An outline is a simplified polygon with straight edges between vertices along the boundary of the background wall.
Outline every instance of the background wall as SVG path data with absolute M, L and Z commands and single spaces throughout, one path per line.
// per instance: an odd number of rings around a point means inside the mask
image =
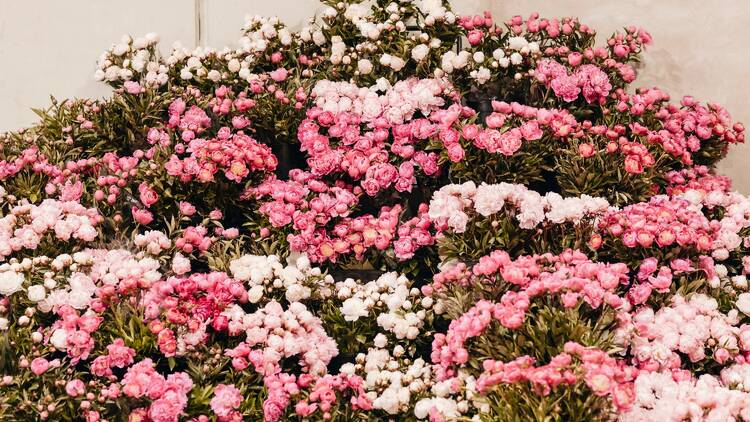
M 107 86 L 92 80 L 97 57 L 123 34 L 141 35 L 150 32 L 159 32 L 165 47 L 178 40 L 190 48 L 196 45 L 196 18 L 202 17 L 204 43 L 216 47 L 235 43 L 245 14 L 278 15 L 294 29 L 303 26 L 307 18 L 323 7 L 315 0 L 130 0 L 126 3 L 112 0 L 0 0 L 0 131 L 12 130 L 32 123 L 36 119 L 30 108 L 48 106 L 50 94 L 60 98 L 73 97 L 102 97 L 108 94 Z M 750 124 L 750 103 L 746 68 L 750 63 L 750 36 L 745 24 L 750 18 L 750 3 L 746 0 L 725 0 L 712 2 L 690 0 L 453 0 L 455 10 L 462 14 L 490 9 L 498 21 L 516 14 L 527 15 L 536 10 L 546 17 L 577 16 L 605 36 L 624 25 L 633 24 L 644 27 L 653 35 L 655 42 L 647 53 L 637 86 L 661 86 L 676 99 L 687 94 L 724 104 L 736 119 Z M 719 167 L 722 172 L 732 177 L 738 190 L 750 195 L 750 144 L 733 149 Z

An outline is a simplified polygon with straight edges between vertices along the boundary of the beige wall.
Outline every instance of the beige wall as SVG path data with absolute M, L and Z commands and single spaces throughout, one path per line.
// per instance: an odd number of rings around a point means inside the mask
M 167 46 L 177 39 L 189 46 L 194 46 L 196 10 L 194 0 L 130 0 L 126 2 L 109 0 L 0 0 L 0 131 L 15 129 L 34 121 L 34 116 L 28 108 L 48 105 L 50 94 L 60 97 L 99 97 L 107 94 L 106 88 L 92 79 L 97 56 L 124 33 L 141 34 L 152 31 L 160 33 Z M 649 50 L 637 84 L 641 86 L 660 86 L 677 98 L 687 94 L 724 104 L 736 118 L 750 124 L 749 84 L 746 69 L 750 62 L 750 30 L 746 29 L 750 14 L 750 0 L 697 1 L 689 0 L 454 0 L 455 9 L 465 13 L 491 9 L 498 20 L 517 14 L 527 15 L 536 10 L 544 16 L 576 16 L 597 29 L 602 37 L 627 24 L 639 25 L 650 31 L 656 42 Z M 293 27 L 300 27 L 306 18 L 322 8 L 316 0 L 202 0 L 203 40 L 216 48 L 236 41 L 244 14 L 278 15 Z M 734 148 L 719 169 L 734 179 L 736 188 L 744 193 L 750 192 L 750 144 Z

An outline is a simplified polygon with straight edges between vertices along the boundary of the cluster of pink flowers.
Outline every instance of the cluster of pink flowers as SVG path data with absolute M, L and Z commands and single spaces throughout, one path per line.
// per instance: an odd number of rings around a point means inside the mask
M 9 213 L 0 219 L 0 258 L 25 249 L 36 249 L 49 233 L 53 231 L 55 239 L 65 242 L 73 239 L 85 242 L 93 241 L 98 235 L 96 227 L 103 219 L 96 209 L 83 207 L 79 202 L 71 201 L 64 202 L 51 199 L 46 199 L 38 205 L 24 203 L 12 207 Z
M 99 356 L 92 361 L 91 366 L 92 373 L 100 377 L 110 377 L 113 375 L 112 368 L 124 368 L 130 366 L 134 361 L 136 351 L 133 349 L 124 345 L 124 341 L 120 338 L 118 338 L 109 345 L 107 345 L 108 354 Z
M 570 250 L 556 256 L 551 254 L 523 256 L 513 261 L 506 251 L 496 251 L 480 259 L 469 272 L 465 265 L 457 264 L 457 269 L 449 267 L 435 276 L 435 284 L 423 290 L 427 293 L 442 289 L 446 282 L 455 282 L 461 285 L 470 285 L 477 283 L 490 286 L 498 283 L 500 279 L 521 288 L 520 291 L 506 291 L 497 304 L 483 299 L 459 318 L 451 321 L 447 334 L 435 334 L 432 356 L 434 362 L 447 369 L 453 364 L 465 364 L 469 356 L 465 344 L 468 339 L 482 334 L 494 318 L 507 329 L 517 329 L 523 324 L 531 299 L 546 294 L 558 295 L 565 309 L 574 307 L 582 300 L 595 309 L 604 303 L 616 309 L 623 305 L 623 300 L 616 293 L 618 287 L 628 281 L 628 267 L 622 263 L 612 264 L 591 262 L 582 252 Z M 458 279 L 463 276 L 469 279 Z
M 93 312 L 87 312 L 81 315 L 77 310 L 68 305 L 64 305 L 55 311 L 59 318 L 50 328 L 51 336 L 57 336 L 61 341 L 57 344 L 60 348 L 65 350 L 67 354 L 71 359 L 71 363 L 75 364 L 81 360 L 87 360 L 94 347 L 94 341 L 92 334 L 98 330 L 103 318 L 97 315 Z
M 701 210 L 687 200 L 679 197 L 655 196 L 648 202 L 639 203 L 627 206 L 621 210 L 610 211 L 601 218 L 598 224 L 599 231 L 620 240 L 627 248 L 650 248 L 654 246 L 665 247 L 676 245 L 683 247 L 692 247 L 698 251 L 706 251 L 710 250 L 714 237 L 714 232 L 709 221 Z
M 705 166 L 695 166 L 682 170 L 669 172 L 666 176 L 669 184 L 666 189 L 666 193 L 671 196 L 682 194 L 689 190 L 701 191 L 704 195 L 713 192 L 728 192 L 732 186 L 731 180 L 725 176 L 710 173 L 709 168 Z
M 200 137 L 212 124 L 212 120 L 203 109 L 193 104 L 189 109 L 183 99 L 177 99 L 169 107 L 169 122 L 167 127 L 179 133 L 179 140 L 174 146 L 174 152 L 164 167 L 168 174 L 185 182 L 195 179 L 205 183 L 213 181 L 215 173 L 222 171 L 228 180 L 242 182 L 252 172 L 272 172 L 279 162 L 268 146 L 260 144 L 241 130 L 251 123 L 241 114 L 256 104 L 243 93 L 233 100 L 226 98 L 228 91 L 226 87 L 216 88 L 216 95 L 208 104 L 216 115 L 226 115 L 233 111 L 238 112 L 231 120 L 232 128 L 223 126 L 217 130 L 214 138 L 206 139 Z M 152 130 L 149 134 L 149 138 L 158 141 L 162 136 L 158 130 Z M 187 157 L 181 158 L 176 154 L 190 153 Z
M 659 266 L 659 260 L 654 257 L 650 257 L 643 260 L 640 264 L 636 277 L 637 283 L 633 283 L 628 293 L 628 298 L 632 304 L 640 304 L 645 303 L 654 291 L 661 293 L 668 293 L 672 284 L 673 278 L 673 274 L 677 274 L 695 271 L 690 261 L 682 259 L 676 259 L 670 262 L 669 266 L 665 265 Z
M 275 227 L 282 227 L 293 223 L 295 229 L 305 232 L 318 225 L 323 226 L 335 218 L 347 217 L 352 209 L 358 202 L 357 196 L 346 186 L 342 184 L 331 186 L 317 179 L 310 173 L 296 169 L 290 172 L 290 181 L 284 181 L 270 178 L 251 191 L 257 199 L 263 199 L 267 197 L 273 200 L 264 202 L 259 208 L 260 212 L 268 217 L 270 223 Z
M 461 365 L 467 363 L 470 357 L 466 344 L 467 340 L 481 335 L 495 318 L 505 327 L 511 329 L 519 328 L 523 324 L 526 312 L 530 304 L 530 300 L 526 294 L 511 291 L 504 294 L 500 302 L 496 303 L 486 300 L 479 301 L 459 318 L 452 320 L 446 334 L 438 333 L 434 335 L 431 356 L 433 363 L 439 365 L 438 370 L 439 378 L 443 379 L 451 376 L 455 373 L 452 368 L 455 364 Z
M 470 142 L 473 146 L 491 153 L 499 153 L 506 156 L 514 155 L 527 142 L 537 141 L 546 136 L 564 139 L 580 131 L 580 125 L 569 111 L 562 109 L 549 109 L 533 107 L 514 102 L 492 101 L 493 112 L 486 117 L 486 128 L 475 124 L 467 124 L 462 126 L 461 131 L 462 138 Z M 460 161 L 463 157 L 463 149 L 460 156 L 453 158 L 450 144 L 443 143 L 450 161 Z
M 228 319 L 221 314 L 228 306 L 247 302 L 247 292 L 240 283 L 230 278 L 224 273 L 213 272 L 206 274 L 193 274 L 185 278 L 172 277 L 153 283 L 142 299 L 145 319 L 149 324 L 150 331 L 157 335 L 159 349 L 166 356 L 173 356 L 177 354 L 184 354 L 186 350 L 204 343 L 208 336 L 206 329 L 210 325 L 214 330 L 221 331 L 227 329 Z
M 315 378 L 309 374 L 291 375 L 284 373 L 266 376 L 264 382 L 269 395 L 263 404 L 264 422 L 277 422 L 292 402 L 293 398 L 298 397 L 293 407 L 295 414 L 304 418 L 308 418 L 320 412 L 319 418 L 329 421 L 334 413 L 333 405 L 338 401 L 344 401 L 339 396 L 351 395 L 349 403 L 352 409 L 370 410 L 372 406 L 362 386 L 363 382 L 359 376 L 342 374 L 336 375 L 327 375 Z
M 269 179 L 250 192 L 258 199 L 271 198 L 259 206 L 260 213 L 266 216 L 273 227 L 284 227 L 291 224 L 294 231 L 287 239 L 292 250 L 306 253 L 313 262 L 336 261 L 337 257 L 353 253 L 359 260 L 369 248 L 375 247 L 381 251 L 390 247 L 396 234 L 402 206 L 382 207 L 378 216 L 367 214 L 355 217 L 349 217 L 352 208 L 360 202 L 350 187 L 340 183 L 331 187 L 310 174 L 296 169 L 290 172 L 290 181 Z M 336 222 L 333 231 L 325 228 L 330 222 Z M 407 255 L 406 247 L 402 254 Z M 425 244 L 429 240 L 420 240 Z
M 417 249 L 435 244 L 435 237 L 432 232 L 433 224 L 428 214 L 429 208 L 427 204 L 420 204 L 418 210 L 418 215 L 404 222 L 397 230 L 398 239 L 392 243 L 396 257 L 403 260 L 411 259 Z
M 364 391 L 362 378 L 356 375 L 341 374 L 335 375 L 327 375 L 314 379 L 306 374 L 299 376 L 298 385 L 306 390 L 308 398 L 297 401 L 294 407 L 296 414 L 302 417 L 309 417 L 319 410 L 324 420 L 328 420 L 333 416 L 332 407 L 337 401 L 341 401 L 336 394 L 351 394 L 349 402 L 353 410 L 372 410 L 372 403 Z
M 691 97 L 687 96 L 682 99 L 680 106 L 672 104 L 667 104 L 656 113 L 656 117 L 662 121 L 663 129 L 649 133 L 648 141 L 661 144 L 667 152 L 682 159 L 685 164 L 692 164 L 692 154 L 700 149 L 703 143 L 713 138 L 724 145 L 744 142 L 744 126 L 739 123 L 733 123 L 730 115 L 722 106 L 712 103 L 707 106 L 702 105 Z
M 638 370 L 631 366 L 625 365 L 623 361 L 611 357 L 604 351 L 593 348 L 587 348 L 577 343 L 569 342 L 564 345 L 564 352 L 551 358 L 548 364 L 534 367 L 535 359 L 529 356 L 523 356 L 507 363 L 490 359 L 482 361 L 483 371 L 477 380 L 477 388 L 481 393 L 499 384 L 513 384 L 523 382 L 530 382 L 538 395 L 549 395 L 550 391 L 562 384 L 573 385 L 583 379 L 597 396 L 611 396 L 614 405 L 620 411 L 629 409 L 636 399 L 633 382 L 638 374 Z M 580 361 L 575 363 L 574 358 Z
M 571 74 L 567 67 L 552 59 L 544 59 L 538 62 L 535 72 L 536 79 L 554 91 L 555 95 L 567 102 L 577 101 L 581 92 L 587 103 L 605 103 L 612 88 L 608 75 L 596 65 L 588 64 L 581 65 Z M 575 59 L 570 65 L 574 66 L 581 61 Z
M 420 168 L 425 175 L 434 176 L 440 171 L 437 153 L 424 151 L 428 141 L 433 140 L 442 143 L 453 161 L 461 161 L 464 153 L 459 141 L 460 133 L 455 127 L 459 119 L 468 117 L 474 114 L 473 110 L 454 104 L 444 109 L 446 92 L 450 89 L 444 80 L 436 79 L 411 79 L 397 83 L 379 96 L 375 88 L 359 88 L 355 85 L 339 82 L 321 81 L 312 91 L 317 106 L 307 110 L 307 119 L 299 126 L 298 135 L 302 151 L 307 153 L 311 172 L 317 176 L 344 174 L 357 181 L 368 195 L 373 196 L 379 192 L 392 186 L 399 192 L 410 192 L 416 181 L 415 168 Z M 425 117 L 417 118 L 417 112 Z
M 32 172 L 48 176 L 51 180 L 59 181 L 63 176 L 63 171 L 56 165 L 50 162 L 49 158 L 39 151 L 38 146 L 32 145 L 22 150 L 14 160 L 0 160 L 0 181 L 4 181 L 9 179 L 20 173 L 28 167 Z
M 629 126 L 633 134 L 643 138 L 643 143 L 659 145 L 669 154 L 688 166 L 694 164 L 693 155 L 711 141 L 723 150 L 730 144 L 744 142 L 744 126 L 740 123 L 734 123 L 726 110 L 718 104 L 703 105 L 690 96 L 684 97 L 679 105 L 668 103 L 670 96 L 658 88 L 649 88 L 630 94 L 622 90 L 617 90 L 615 110 L 619 112 L 628 112 L 633 116 L 639 118 Z M 654 116 L 658 121 L 656 128 L 644 118 L 646 116 Z
M 143 158 L 148 159 L 153 158 L 154 150 L 149 150 L 148 154 L 140 150 L 136 150 L 132 156 L 126 156 L 120 157 L 114 153 L 106 153 L 98 164 L 92 167 L 98 169 L 101 173 L 96 180 L 96 189 L 93 195 L 94 200 L 99 201 L 106 201 L 107 204 L 114 205 L 119 197 L 123 194 L 125 188 L 137 174 L 137 167 Z M 87 168 L 83 166 L 79 166 L 75 171 L 81 171 Z
M 609 155 L 619 153 L 623 156 L 623 162 L 625 171 L 631 174 L 642 174 L 645 169 L 655 166 L 656 160 L 645 144 L 635 141 L 630 141 L 626 136 L 627 127 L 623 125 L 617 125 L 610 127 L 603 125 L 591 126 L 589 122 L 585 122 L 583 126 L 587 128 L 585 132 L 588 135 L 590 140 L 600 139 L 607 144 L 603 148 L 604 153 Z M 578 152 L 582 157 L 587 158 L 594 156 L 596 152 L 596 147 L 594 143 L 590 142 L 579 143 Z M 637 134 L 638 123 L 633 123 L 630 128 Z M 639 127 L 644 131 L 647 129 Z
M 157 372 L 151 359 L 145 359 L 128 368 L 122 380 L 122 394 L 128 397 L 137 398 L 143 397 L 152 400 L 148 408 L 139 408 L 132 411 L 129 417 L 132 420 L 138 420 L 147 417 L 155 422 L 177 422 L 188 403 L 188 393 L 192 390 L 193 382 L 189 375 L 180 371 L 171 374 L 166 378 Z
M 180 237 L 175 240 L 175 246 L 184 252 L 189 254 L 195 252 L 201 254 L 205 252 L 210 247 L 214 240 L 212 237 L 208 236 L 208 229 L 202 225 L 190 226 L 185 228 Z

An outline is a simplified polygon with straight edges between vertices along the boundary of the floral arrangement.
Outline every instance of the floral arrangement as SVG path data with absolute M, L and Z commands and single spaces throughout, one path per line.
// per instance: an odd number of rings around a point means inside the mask
M 744 142 L 744 129 L 721 106 L 687 97 L 676 103 L 660 88 L 635 89 L 638 63 L 652 37 L 644 30 L 630 26 L 596 46 L 594 30 L 574 18 L 515 17 L 497 23 L 489 13 L 459 17 L 444 0 L 358 2 L 326 0 L 324 13 L 296 32 L 275 18 L 249 17 L 237 48 L 160 51 L 156 34 L 124 38 L 101 56 L 94 76 L 114 89 L 108 100 L 55 100 L 33 127 L 0 135 L 0 418 L 6 420 L 152 421 L 333 420 L 527 421 L 600 420 L 750 420 L 750 199 L 731 190 L 731 181 L 713 169 L 733 144 Z

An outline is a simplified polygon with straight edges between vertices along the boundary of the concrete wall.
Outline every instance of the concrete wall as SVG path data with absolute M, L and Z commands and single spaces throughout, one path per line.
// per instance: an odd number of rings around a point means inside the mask
M 307 18 L 322 8 L 316 0 L 202 0 L 202 7 L 196 7 L 195 0 L 130 0 L 126 2 L 107 0 L 0 0 L 0 131 L 15 129 L 33 122 L 35 117 L 29 108 L 49 105 L 49 94 L 59 97 L 101 97 L 107 94 L 107 87 L 94 81 L 92 75 L 98 55 L 125 33 L 137 35 L 157 31 L 167 46 L 177 40 L 190 47 L 195 45 L 196 12 L 202 17 L 205 43 L 215 47 L 231 44 L 239 38 L 244 14 L 278 15 L 293 28 L 301 27 Z M 750 124 L 749 82 L 745 71 L 750 63 L 750 33 L 745 26 L 750 17 L 750 2 L 743 0 L 723 0 L 713 2 L 686 0 L 454 0 L 454 9 L 465 14 L 490 9 L 497 19 L 538 11 L 544 16 L 576 16 L 597 29 L 603 36 L 624 25 L 633 24 L 646 28 L 654 37 L 655 43 L 648 52 L 637 86 L 662 86 L 676 98 L 686 94 L 724 104 L 736 118 Z M 719 169 L 734 179 L 736 189 L 750 194 L 750 144 L 734 149 Z

